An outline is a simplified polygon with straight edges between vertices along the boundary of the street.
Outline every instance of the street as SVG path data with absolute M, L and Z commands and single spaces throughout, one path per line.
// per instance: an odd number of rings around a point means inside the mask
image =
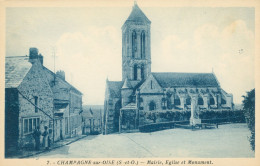
M 225 125 L 220 125 L 218 129 L 209 129 L 192 131 L 185 129 L 177 129 L 179 128 L 149 133 L 130 133 L 106 135 L 88 136 L 81 140 L 54 150 L 32 157 L 34 158 L 113 158 L 127 158 L 164 157 L 190 157 L 211 158 L 254 157 L 254 153 L 251 151 L 249 143 L 247 139 L 250 133 L 246 125 L 247 124 L 227 124 Z

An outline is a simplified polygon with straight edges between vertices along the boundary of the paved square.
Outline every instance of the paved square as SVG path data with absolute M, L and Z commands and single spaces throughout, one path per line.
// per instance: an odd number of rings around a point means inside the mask
M 249 142 L 247 138 L 250 134 L 246 124 L 228 124 L 224 125 L 220 125 L 218 129 L 209 129 L 192 131 L 187 129 L 177 129 L 179 128 L 149 133 L 135 133 L 115 134 L 107 135 L 89 136 L 84 139 L 52 151 L 34 157 L 45 158 L 119 158 L 134 158 L 157 157 L 173 158 L 184 157 L 216 158 L 242 158 L 254 157 L 254 152 L 251 151 Z

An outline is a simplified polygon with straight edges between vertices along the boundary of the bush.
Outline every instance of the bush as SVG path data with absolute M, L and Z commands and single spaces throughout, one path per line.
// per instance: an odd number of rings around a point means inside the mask
M 154 123 L 146 125 L 140 126 L 139 129 L 140 132 L 150 132 L 162 130 L 167 129 L 174 128 L 175 122 L 163 122 L 161 123 Z
M 199 114 L 199 116 L 203 123 L 224 123 L 228 122 L 237 123 L 237 122 L 241 123 L 245 122 L 245 118 L 242 110 L 208 110 L 210 111 L 205 110 L 201 110 Z M 190 119 L 191 113 L 190 111 L 177 111 L 168 110 L 166 111 L 144 111 L 144 117 L 149 120 L 153 123 L 175 121 L 186 121 Z
M 246 121 L 249 129 L 251 133 L 251 135 L 249 139 L 251 146 L 252 150 L 255 151 L 255 89 L 254 89 L 249 92 L 248 91 L 246 96 L 243 96 L 244 100 L 243 101 L 243 109 Z
M 200 119 L 202 119 L 202 122 L 205 123 L 223 123 L 228 122 L 237 123 L 237 122 L 241 123 L 245 122 L 245 118 L 242 110 L 209 110 L 211 111 L 203 110 L 205 111 L 200 111 Z

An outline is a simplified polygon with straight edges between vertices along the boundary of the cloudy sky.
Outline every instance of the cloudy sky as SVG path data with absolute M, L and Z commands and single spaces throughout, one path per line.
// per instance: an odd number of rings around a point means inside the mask
M 131 12 L 132 6 L 114 7 L 106 7 L 46 8 L 7 8 L 6 13 L 6 56 L 19 56 L 28 55 L 29 47 L 37 47 L 44 57 L 44 65 L 54 71 L 54 66 L 53 49 L 55 49 L 56 61 L 56 70 L 64 70 L 66 73 L 66 80 L 74 85 L 84 93 L 83 100 L 83 104 L 103 104 L 105 89 L 105 81 L 108 76 L 108 80 L 121 80 L 121 52 L 122 48 L 121 39 L 121 27 Z M 152 68 L 152 72 L 212 72 L 213 69 L 223 89 L 229 93 L 233 93 L 235 103 L 240 103 L 245 92 L 254 88 L 254 36 L 255 32 L 254 25 L 254 8 L 208 8 L 152 7 L 139 5 L 142 10 L 151 21 L 151 46 Z

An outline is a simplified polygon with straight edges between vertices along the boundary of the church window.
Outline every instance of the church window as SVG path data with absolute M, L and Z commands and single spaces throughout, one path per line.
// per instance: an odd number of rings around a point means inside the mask
M 189 95 L 186 100 L 186 105 L 191 105 L 191 97 Z
M 176 95 L 174 99 L 174 105 L 178 106 L 179 105 L 181 104 L 180 99 L 178 95 Z
M 172 103 L 170 98 L 167 98 L 167 109 L 172 109 Z
M 140 107 L 140 110 L 143 110 L 143 98 L 140 98 L 139 101 L 140 106 L 139 104 Z
M 212 95 L 210 93 L 210 101 L 209 99 L 210 105 L 215 105 L 215 101 Z
M 138 75 L 137 71 L 138 73 L 137 69 L 137 65 L 134 65 L 134 80 L 137 80 L 137 73 Z
M 165 110 L 166 108 L 166 98 L 162 98 L 162 109 Z
M 149 104 L 149 110 L 151 111 L 156 109 L 156 104 L 153 102 L 155 101 L 151 101 Z
M 151 89 L 153 89 L 153 84 L 152 79 L 150 85 L 151 85 Z
M 204 102 L 202 97 L 200 95 L 198 98 L 198 105 L 204 105 Z
M 144 77 L 144 66 L 142 64 L 141 69 L 141 78 L 143 81 Z
M 136 46 L 137 42 L 136 43 L 137 36 L 135 31 L 133 31 L 132 34 L 132 57 L 135 58 L 135 55 L 137 51 L 137 44 Z
M 145 58 L 145 33 L 146 32 L 142 31 L 141 36 L 141 57 L 142 59 Z
M 226 104 L 226 100 L 224 96 L 221 96 L 221 104 Z

